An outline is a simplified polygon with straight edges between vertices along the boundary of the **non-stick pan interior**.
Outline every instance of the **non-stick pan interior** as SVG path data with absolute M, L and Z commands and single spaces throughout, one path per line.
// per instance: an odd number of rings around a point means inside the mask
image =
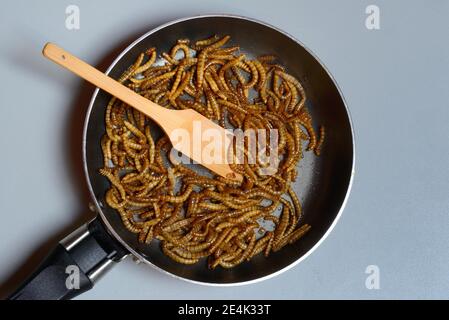
M 231 45 L 239 45 L 242 52 L 251 57 L 266 54 L 275 54 L 290 73 L 300 79 L 305 87 L 308 98 L 308 107 L 314 119 L 314 125 L 325 125 L 327 134 L 321 157 L 315 157 L 312 152 L 306 152 L 299 168 L 299 175 L 294 187 L 302 202 L 304 215 L 302 221 L 311 225 L 312 229 L 303 239 L 282 249 L 266 258 L 261 255 L 230 270 L 219 268 L 209 271 L 205 261 L 189 266 L 179 264 L 162 254 L 158 244 L 154 242 L 151 246 L 139 244 L 136 236 L 125 229 L 116 211 L 104 204 L 104 195 L 109 185 L 108 180 L 97 173 L 103 164 L 100 140 L 104 132 L 104 118 L 105 108 L 110 96 L 102 91 L 94 96 L 87 122 L 84 148 L 89 187 L 102 209 L 102 215 L 107 225 L 111 227 L 115 236 L 140 258 L 174 275 L 190 280 L 207 283 L 224 284 L 247 282 L 272 275 L 296 262 L 314 247 L 323 237 L 337 217 L 349 191 L 352 176 L 354 155 L 352 130 L 346 107 L 337 87 L 327 72 L 311 53 L 289 36 L 262 23 L 238 17 L 222 16 L 206 16 L 181 20 L 165 26 L 144 36 L 117 61 L 110 71 L 110 75 L 116 78 L 132 64 L 140 53 L 151 47 L 157 47 L 159 53 L 169 50 L 176 39 L 187 38 L 193 40 L 205 38 L 214 34 L 231 36 Z

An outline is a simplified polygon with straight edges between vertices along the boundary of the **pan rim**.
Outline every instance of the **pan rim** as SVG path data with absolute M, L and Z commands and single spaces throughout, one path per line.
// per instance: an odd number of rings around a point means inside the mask
M 87 164 L 87 154 L 86 150 L 87 138 L 87 132 L 91 113 L 100 88 L 96 88 L 92 96 L 87 110 L 83 128 L 82 147 L 83 168 L 89 192 L 95 207 L 103 222 L 111 235 L 125 247 L 134 257 L 148 265 L 163 273 L 178 279 L 192 283 L 209 286 L 229 287 L 253 284 L 259 282 L 273 278 L 294 267 L 311 255 L 324 241 L 332 231 L 338 222 L 347 203 L 353 184 L 355 172 L 355 137 L 353 124 L 351 114 L 341 89 L 333 76 L 327 68 L 317 56 L 306 46 L 299 40 L 290 34 L 270 24 L 257 19 L 240 15 L 228 14 L 205 14 L 200 15 L 185 17 L 169 21 L 143 34 L 126 47 L 114 60 L 105 72 L 105 74 L 109 74 L 114 67 L 123 57 L 127 53 L 140 42 L 150 35 L 169 26 L 182 22 L 191 20 L 209 18 L 231 18 L 249 21 L 265 26 L 289 38 L 306 50 L 319 64 L 329 77 L 336 88 L 342 100 L 347 115 L 351 133 L 352 147 L 352 155 L 351 172 L 346 192 L 339 210 L 331 224 L 326 231 L 316 243 L 305 253 L 300 257 L 288 265 L 281 269 L 267 275 L 251 280 L 228 283 L 223 283 L 192 280 L 170 272 L 152 263 L 135 250 L 124 240 L 119 235 L 111 225 L 102 210 L 95 195 L 89 176 Z

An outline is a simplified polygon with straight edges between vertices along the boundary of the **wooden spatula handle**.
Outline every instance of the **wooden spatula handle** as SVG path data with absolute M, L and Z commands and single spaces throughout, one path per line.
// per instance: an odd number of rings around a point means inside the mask
M 164 123 L 165 119 L 169 116 L 170 110 L 164 108 L 139 95 L 130 89 L 78 58 L 53 43 L 47 43 L 43 49 L 43 55 L 49 59 L 65 68 L 98 87 L 137 109 L 159 123 Z
M 213 162 L 208 163 L 203 162 L 202 156 L 203 144 L 204 141 L 200 140 L 201 147 L 195 152 L 191 147 L 189 142 L 184 143 L 181 147 L 174 147 L 192 159 L 203 165 L 214 172 L 230 179 L 242 180 L 242 176 L 233 172 L 227 161 L 227 151 L 232 139 L 227 136 L 228 134 L 226 130 L 192 109 L 180 110 L 172 110 L 164 108 L 143 97 L 76 57 L 54 44 L 48 42 L 43 49 L 43 55 L 49 59 L 81 77 L 133 107 L 154 120 L 165 132 L 171 140 L 171 133 L 175 130 L 184 128 L 191 138 L 195 138 L 194 123 L 201 124 L 202 130 L 206 131 L 209 129 L 216 130 L 224 140 L 223 155 L 222 161 L 217 163 Z

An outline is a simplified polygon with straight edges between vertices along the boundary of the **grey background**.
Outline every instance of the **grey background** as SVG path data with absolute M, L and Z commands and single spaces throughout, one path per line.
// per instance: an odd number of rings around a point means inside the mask
M 420 1 L 347 1 L 231 1 L 158 1 L 22 1 L 3 1 L 0 13 L 0 82 L 0 161 L 2 172 L 0 183 L 0 294 L 4 295 L 21 281 L 45 255 L 52 245 L 91 216 L 88 210 L 88 197 L 81 164 L 81 134 L 83 118 L 93 87 L 42 58 L 40 52 L 45 42 L 54 41 L 104 70 L 121 48 L 151 28 L 175 18 L 206 13 L 231 13 L 249 16 L 268 22 L 295 36 L 319 56 L 337 80 L 352 113 L 356 137 L 356 173 L 352 192 L 342 217 L 334 230 L 319 248 L 301 264 L 277 277 L 254 285 L 225 288 L 200 286 L 177 280 L 129 259 L 118 265 L 89 292 L 82 295 L 82 299 L 150 299 L 257 298 L 290 299 L 323 298 L 449 298 L 449 244 L 448 227 L 449 187 L 448 150 L 449 125 L 449 51 L 448 32 L 449 0 Z M 65 28 L 65 7 L 76 3 L 81 9 L 81 30 L 71 32 Z M 365 29 L 365 7 L 373 3 L 380 7 L 381 30 L 372 31 Z M 367 290 L 365 268 L 373 264 L 380 268 L 380 290 Z

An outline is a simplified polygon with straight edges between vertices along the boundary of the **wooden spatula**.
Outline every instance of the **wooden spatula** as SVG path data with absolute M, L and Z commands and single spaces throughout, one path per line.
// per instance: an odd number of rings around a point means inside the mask
M 232 134 L 215 123 L 194 110 L 190 109 L 184 110 L 172 110 L 164 108 L 149 100 L 143 97 L 76 57 L 56 45 L 48 42 L 43 49 L 43 55 L 54 62 L 60 65 L 133 107 L 155 121 L 166 133 L 177 150 L 217 174 L 229 179 L 242 180 L 242 176 L 236 173 L 231 169 L 227 160 L 229 146 L 232 141 Z M 215 137 L 220 137 L 222 143 L 217 145 L 215 150 L 220 157 L 215 157 L 213 161 L 203 161 L 202 150 L 211 142 L 201 139 L 203 133 L 208 130 L 212 130 Z M 187 143 L 179 143 L 179 141 L 173 141 L 173 130 L 183 130 L 188 133 L 190 138 Z

